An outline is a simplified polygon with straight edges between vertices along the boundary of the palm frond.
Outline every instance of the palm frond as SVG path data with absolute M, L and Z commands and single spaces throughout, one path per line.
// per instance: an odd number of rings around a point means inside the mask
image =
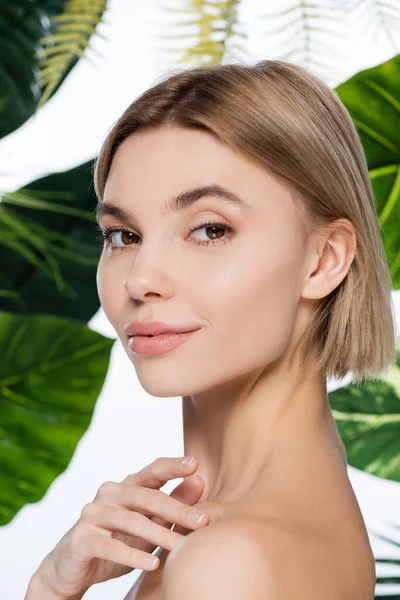
M 376 583 L 380 585 L 400 584 L 400 575 L 383 575 L 376 577 Z M 369 532 L 384 541 L 388 542 L 397 549 L 400 548 L 400 541 L 395 539 L 394 537 L 389 537 L 371 529 L 372 528 L 368 527 Z M 381 558 L 375 557 L 375 563 L 380 564 L 396 566 L 400 566 L 400 558 L 391 557 L 389 558 Z M 392 600 L 400 598 L 399 594 L 391 595 L 393 594 L 385 595 L 375 594 L 375 600 L 380 599 L 387 598 Z M 394 531 L 400 529 L 399 525 L 392 523 L 390 523 Z
M 0 244 L 22 255 L 27 261 L 41 270 L 48 276 L 54 280 L 59 291 L 67 291 L 66 286 L 57 263 L 51 252 L 51 244 L 48 244 L 46 240 L 32 231 L 33 222 L 24 222 L 19 215 L 13 215 L 12 211 L 6 208 L 1 211 Z M 73 289 L 69 288 L 69 293 L 73 293 Z
M 104 38 L 96 29 L 100 22 L 104 22 L 103 15 L 106 9 L 107 0 L 66 0 L 64 10 L 62 14 L 52 16 L 51 20 L 55 33 L 42 38 L 38 41 L 42 45 L 36 55 L 39 61 L 38 86 L 43 89 L 36 111 L 47 101 L 55 89 L 59 85 L 71 64 L 78 57 L 83 57 L 89 47 L 93 50 L 89 42 L 92 35 L 96 33 L 97 36 Z
M 179 27 L 188 28 L 197 28 L 197 33 L 187 32 L 180 34 L 172 34 L 168 36 L 161 36 L 165 39 L 195 38 L 195 44 L 184 50 L 179 62 L 193 64 L 219 64 L 229 55 L 231 60 L 242 60 L 242 57 L 236 54 L 236 50 L 249 54 L 237 41 L 237 37 L 248 37 L 239 29 L 238 8 L 240 0 L 228 0 L 224 1 L 210 0 L 189 0 L 185 8 L 163 8 L 167 12 L 180 13 L 186 20 L 179 21 Z M 177 51 L 174 49 L 163 49 L 163 53 Z
M 21 298 L 21 294 L 12 290 L 0 289 L 0 297 L 10 298 L 12 299 L 21 307 L 22 311 L 26 311 L 27 307 L 27 305 L 25 301 Z
M 400 8 L 398 0 L 344 0 L 343 7 L 362 24 L 364 33 L 372 27 L 375 32 L 374 40 L 381 29 L 385 32 L 396 53 L 398 54 L 400 45 L 398 35 L 396 40 L 392 34 L 392 30 L 400 30 Z
M 65 292 L 69 297 L 74 298 L 76 294 L 73 288 L 66 283 L 62 276 L 56 257 L 60 256 L 84 266 L 94 266 L 98 263 L 95 258 L 86 256 L 81 247 L 79 241 L 56 231 L 50 229 L 33 220 L 16 213 L 8 206 L 13 204 L 35 209 L 52 211 L 83 218 L 94 222 L 95 218 L 92 212 L 80 210 L 76 208 L 48 202 L 40 198 L 45 192 L 53 198 L 59 196 L 69 198 L 70 194 L 57 192 L 24 190 L 22 191 L 5 193 L 1 195 L 0 220 L 0 244 L 22 255 L 28 262 L 44 272 L 50 278 L 54 280 L 59 291 Z M 0 290 L 0 296 L 10 296 L 12 290 Z
M 93 212 L 87 211 L 50 202 L 43 199 L 42 198 L 44 191 L 36 190 L 34 194 L 31 190 L 25 190 L 22 187 L 21 190 L 0 194 L 1 203 L 18 205 L 33 209 L 45 210 L 75 216 L 92 221 L 94 220 L 94 216 Z M 66 198 L 70 199 L 73 198 L 73 194 L 69 192 L 61 193 L 56 191 L 52 192 L 46 191 L 47 196 L 51 194 L 53 198 Z
M 269 43 L 267 47 L 274 47 L 273 53 L 279 60 L 300 60 L 307 67 L 318 72 L 323 79 L 328 79 L 335 75 L 340 76 L 339 72 L 332 63 L 331 59 L 334 54 L 344 61 L 346 57 L 337 50 L 334 45 L 326 44 L 330 37 L 344 37 L 348 35 L 343 17 L 338 10 L 336 4 L 333 0 L 298 0 L 295 4 L 283 10 L 267 14 L 263 13 L 257 17 L 258 22 L 267 21 L 267 32 L 265 36 Z M 325 54 L 331 60 L 320 60 L 316 57 L 321 54 L 321 47 L 329 50 Z M 332 27 L 332 23 L 338 23 L 337 29 Z M 280 27 L 279 20 L 282 24 Z

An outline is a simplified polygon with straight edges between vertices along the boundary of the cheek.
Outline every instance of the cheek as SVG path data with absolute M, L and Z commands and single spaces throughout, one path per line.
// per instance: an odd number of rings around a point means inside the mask
M 226 261 L 223 269 L 216 271 L 210 270 L 206 279 L 200 279 L 207 282 L 207 286 L 196 286 L 196 296 L 194 306 L 200 298 L 200 304 L 211 325 L 214 347 L 225 353 L 225 358 L 238 366 L 238 362 L 248 360 L 247 368 L 277 359 L 288 347 L 294 329 L 299 299 L 299 275 L 301 271 L 301 253 L 298 248 L 294 249 L 290 244 L 283 248 L 273 244 L 267 247 L 265 243 L 256 247 L 243 249 L 234 259 Z
M 103 309 L 104 309 L 105 294 L 107 290 L 105 274 L 102 259 L 100 259 L 97 269 L 96 278 L 97 290 L 99 298 L 101 304 Z
M 123 277 L 117 264 L 107 264 L 100 259 L 97 270 L 96 279 L 98 296 L 102 309 L 109 320 L 114 326 L 121 317 L 121 309 L 119 305 L 122 301 L 122 293 L 123 289 L 122 284 Z

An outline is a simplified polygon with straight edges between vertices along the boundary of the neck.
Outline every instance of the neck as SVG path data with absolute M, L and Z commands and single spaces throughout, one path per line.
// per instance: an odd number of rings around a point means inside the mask
M 314 369 L 300 376 L 290 375 L 283 365 L 275 364 L 262 371 L 244 375 L 234 380 L 209 390 L 182 398 L 184 454 L 198 457 L 199 465 L 196 473 L 202 476 L 205 486 L 201 500 L 238 501 L 268 482 L 268 473 L 275 469 L 277 461 L 283 464 L 294 460 L 309 450 L 314 451 L 312 445 L 317 437 L 333 443 L 343 459 L 344 448 L 338 435 L 335 422 L 329 406 L 325 379 Z

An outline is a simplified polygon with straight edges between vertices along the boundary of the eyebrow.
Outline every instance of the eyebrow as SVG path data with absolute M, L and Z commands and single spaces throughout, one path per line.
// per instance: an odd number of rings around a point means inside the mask
M 232 206 L 239 206 L 251 208 L 246 202 L 235 193 L 217 184 L 210 185 L 199 187 L 184 191 L 166 201 L 161 212 L 164 216 L 187 208 L 204 197 L 210 196 L 221 199 Z M 95 210 L 96 220 L 99 221 L 104 215 L 110 215 L 120 220 L 127 222 L 137 220 L 131 209 L 126 209 L 116 206 L 109 202 L 99 202 Z

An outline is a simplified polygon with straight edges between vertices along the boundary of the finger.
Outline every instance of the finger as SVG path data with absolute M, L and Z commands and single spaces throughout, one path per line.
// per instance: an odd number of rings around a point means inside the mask
M 147 570 L 153 570 L 159 565 L 159 559 L 152 555 L 136 548 L 132 548 L 120 541 L 101 534 L 92 532 L 91 534 L 87 532 L 85 536 L 81 538 L 80 547 L 80 552 L 86 554 L 87 558 L 94 557 L 106 560 L 129 567 Z M 156 562 L 153 566 L 152 564 L 155 559 Z
M 148 517 L 155 515 L 160 516 L 172 523 L 176 523 L 186 528 L 196 528 L 208 519 L 208 515 L 205 514 L 205 519 L 199 523 L 192 520 L 192 516 L 195 511 L 195 509 L 171 497 L 163 491 L 150 488 L 137 486 L 133 487 L 124 483 L 106 482 L 99 489 L 98 496 L 94 503 L 96 503 L 100 506 L 107 506 L 118 507 L 138 512 Z
M 117 508 L 100 506 L 95 503 L 91 503 L 86 505 L 82 513 L 82 519 L 87 525 L 101 528 L 105 530 L 113 536 L 115 532 L 139 537 L 139 538 L 156 546 L 160 546 L 171 551 L 176 544 L 183 536 L 177 533 L 160 526 L 143 515 L 139 513 Z
M 186 478 L 171 491 L 170 496 L 171 497 L 176 499 L 187 504 L 192 505 L 197 502 L 203 493 L 205 483 L 203 478 L 199 474 L 195 474 Z
M 193 474 L 198 467 L 198 461 L 196 457 L 190 467 L 185 467 L 181 464 L 185 457 L 160 457 L 136 473 L 130 474 L 122 482 L 129 485 L 146 487 L 156 489 L 160 489 L 169 480 L 181 477 L 185 477 L 190 474 Z
M 190 506 L 198 502 L 204 491 L 204 482 L 203 478 L 196 474 L 185 479 L 170 493 L 170 497 Z M 164 527 L 170 529 L 173 523 L 158 515 L 150 516 L 151 520 Z

